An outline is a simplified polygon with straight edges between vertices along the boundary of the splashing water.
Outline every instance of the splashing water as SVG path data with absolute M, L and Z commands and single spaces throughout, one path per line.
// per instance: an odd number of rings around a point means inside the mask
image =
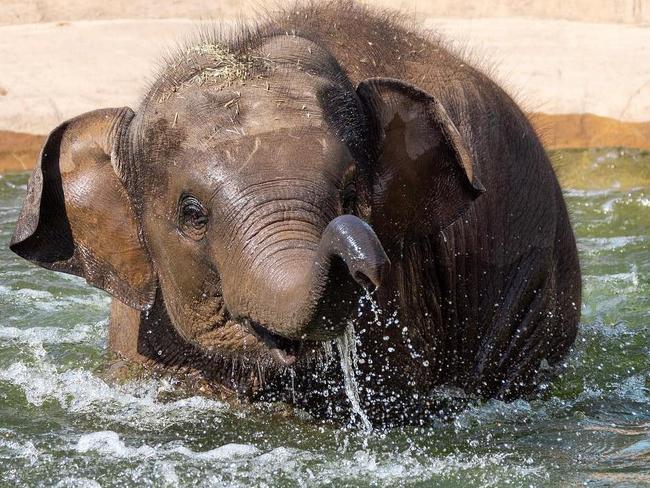
M 359 318 L 362 314 L 363 308 L 368 304 L 373 315 L 373 326 L 376 327 L 383 328 L 383 323 L 380 316 L 381 315 L 381 311 L 371 292 L 366 289 L 365 294 L 361 297 L 359 301 L 358 314 Z
M 153 378 L 135 379 L 120 385 L 105 383 L 108 297 L 78 278 L 37 268 L 14 256 L 7 248 L 26 190 L 27 175 L 0 175 L 0 486 L 202 487 L 213 486 L 450 486 L 467 488 L 491 486 L 648 486 L 650 446 L 650 274 L 650 153 L 617 152 L 603 164 L 594 159 L 604 153 L 563 151 L 565 194 L 578 239 L 584 287 L 581 330 L 572 353 L 566 358 L 564 371 L 539 398 L 510 402 L 490 401 L 470 406 L 452 422 L 435 421 L 430 425 L 369 434 L 361 428 L 341 429 L 328 423 L 304 422 L 293 416 L 269 416 L 267 409 L 242 410 L 204 397 L 180 397 L 174 381 Z M 364 307 L 365 324 L 358 320 L 344 347 L 351 381 L 362 379 L 355 370 L 354 335 L 365 340 L 364 327 L 409 327 L 406 323 L 397 324 L 386 310 L 377 310 L 377 316 Z M 324 347 L 325 358 L 339 368 L 338 349 L 334 343 Z M 360 369 L 365 359 L 357 343 Z M 366 295 L 362 306 L 373 306 Z
M 296 400 L 295 389 L 295 370 L 292 366 L 289 370 L 291 385 L 292 402 L 295 404 Z
M 356 336 L 353 321 L 349 321 L 343 334 L 336 339 L 336 343 L 339 353 L 341 368 L 343 373 L 346 395 L 351 404 L 352 412 L 360 422 L 362 428 L 367 431 L 372 430 L 372 425 L 361 406 L 358 384 L 356 378 L 356 374 L 358 370 L 358 362 L 356 344 Z

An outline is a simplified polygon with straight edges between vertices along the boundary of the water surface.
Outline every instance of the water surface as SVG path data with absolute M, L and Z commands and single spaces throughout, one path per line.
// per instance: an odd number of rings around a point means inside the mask
M 473 406 L 451 422 L 438 421 L 425 428 L 409 428 L 369 433 L 360 426 L 345 428 L 256 411 L 245 411 L 199 396 L 169 400 L 176 387 L 169 379 L 134 380 L 118 386 L 105 382 L 108 296 L 79 279 L 39 269 L 12 255 L 6 248 L 26 188 L 27 174 L 0 176 L 0 447 L 0 486 L 328 486 L 579 486 L 650 486 L 650 166 L 650 154 L 631 151 L 567 151 L 555 154 L 579 242 L 584 278 L 583 324 L 574 350 L 566 361 L 566 372 L 546 388 L 540 399 L 507 403 L 493 401 Z

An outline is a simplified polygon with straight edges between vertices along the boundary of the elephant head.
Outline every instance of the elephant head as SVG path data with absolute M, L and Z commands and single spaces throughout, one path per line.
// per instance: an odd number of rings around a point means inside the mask
M 210 41 L 184 51 L 156 82 L 136 113 L 129 108 L 97 110 L 66 121 L 49 134 L 29 183 L 27 196 L 11 244 L 12 251 L 46 268 L 78 275 L 135 309 L 146 310 L 161 295 L 172 324 L 184 339 L 206 350 L 285 365 L 293 364 L 305 341 L 329 339 L 340 333 L 362 290 L 390 285 L 389 259 L 400 259 L 394 250 L 407 234 L 433 234 L 454 221 L 483 190 L 467 143 L 439 100 L 397 79 L 367 79 L 355 88 L 329 53 L 300 36 L 277 35 L 260 39 L 257 44 L 235 47 Z

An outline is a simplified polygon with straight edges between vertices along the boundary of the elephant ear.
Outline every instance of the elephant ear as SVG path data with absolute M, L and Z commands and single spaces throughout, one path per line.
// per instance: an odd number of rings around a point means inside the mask
M 373 227 L 382 240 L 400 240 L 404 234 L 429 234 L 438 232 L 454 222 L 485 189 L 479 179 L 479 170 L 467 143 L 441 103 L 435 98 L 420 89 L 399 80 L 380 78 L 371 78 L 360 83 L 356 91 L 378 132 L 379 145 L 373 182 L 371 219 Z
M 122 166 L 117 159 L 119 139 L 127 130 L 134 113 L 130 108 L 115 108 L 90 112 L 65 122 L 50 133 L 41 151 L 38 163 L 29 180 L 26 198 L 10 244 L 10 249 L 17 254 L 45 268 L 84 277 L 88 283 L 104 290 L 131 307 L 144 310 L 153 302 L 156 283 L 150 259 L 139 237 L 139 227 L 123 183 L 115 169 Z

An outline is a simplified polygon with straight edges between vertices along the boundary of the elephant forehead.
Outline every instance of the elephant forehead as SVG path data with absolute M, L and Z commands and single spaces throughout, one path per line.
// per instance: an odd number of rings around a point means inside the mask
M 186 147 L 182 159 L 193 166 L 200 162 L 198 171 L 203 172 L 216 182 L 222 182 L 234 177 L 240 179 L 245 176 L 251 181 L 257 178 L 270 179 L 290 179 L 294 177 L 315 178 L 339 177 L 352 159 L 345 145 L 341 144 L 333 133 L 316 130 L 312 127 L 292 127 L 275 129 L 229 139 L 209 148 Z
M 333 135 L 306 131 L 298 132 L 292 129 L 282 132 L 269 132 L 228 141 L 217 148 L 207 149 L 188 148 L 177 153 L 165 166 L 165 177 L 160 179 L 166 181 L 167 185 L 155 184 L 162 191 L 171 190 L 175 193 L 189 191 L 204 201 L 218 201 L 221 207 L 229 202 L 241 204 L 266 201 L 270 198 L 299 198 L 305 201 L 318 202 L 338 193 L 341 181 L 352 160 L 346 147 L 335 139 Z
M 172 97 L 159 104 L 149 105 L 143 118 L 146 125 L 153 125 L 164 119 L 170 137 L 174 130 L 184 132 L 188 144 L 195 146 L 206 145 L 218 145 L 225 141 L 238 138 L 243 135 L 252 135 L 277 129 L 307 126 L 327 130 L 323 114 L 322 96 L 331 84 L 327 80 L 300 72 L 291 72 L 279 67 L 272 76 L 250 80 L 243 85 L 234 85 L 223 88 L 208 85 L 184 87 Z

